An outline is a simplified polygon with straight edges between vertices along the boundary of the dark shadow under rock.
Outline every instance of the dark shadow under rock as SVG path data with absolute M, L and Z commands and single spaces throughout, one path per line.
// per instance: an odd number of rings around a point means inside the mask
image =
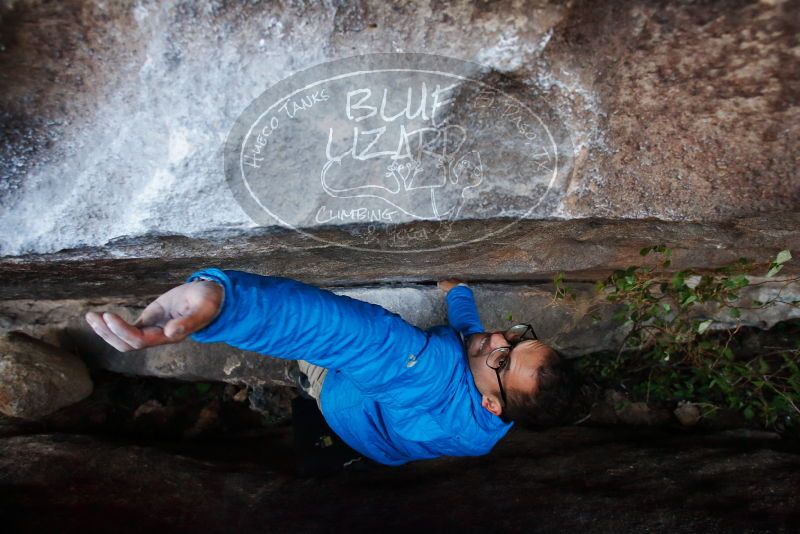
M 378 466 L 322 479 L 298 479 L 286 469 L 293 461 L 287 445 L 288 432 L 277 430 L 246 439 L 161 444 L 124 442 L 89 436 L 48 434 L 0 438 L 0 522 L 12 532 L 136 532 L 146 529 L 213 532 L 261 530 L 268 524 L 270 532 L 372 531 L 376 529 L 438 531 L 517 531 L 558 532 L 588 529 L 593 532 L 789 532 L 800 522 L 800 457 L 796 443 L 779 440 L 737 439 L 721 436 L 684 436 L 573 427 L 538 433 L 515 430 L 488 456 L 477 458 L 445 458 L 393 468 Z
M 248 387 L 214 382 L 186 382 L 148 377 L 129 376 L 96 369 L 91 372 L 95 385 L 93 393 L 85 399 L 34 422 L 5 418 L 0 421 L 0 436 L 10 436 L 23 434 L 60 432 L 156 439 L 183 439 L 227 437 L 245 434 L 288 423 L 291 417 L 291 400 L 296 394 L 294 388 L 273 386 L 264 394 L 256 412 L 248 398 L 248 393 L 252 393 Z

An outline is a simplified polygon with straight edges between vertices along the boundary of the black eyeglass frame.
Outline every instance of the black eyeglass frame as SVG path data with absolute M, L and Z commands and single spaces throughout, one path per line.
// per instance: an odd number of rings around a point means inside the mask
M 503 404 L 504 408 L 507 404 L 507 398 L 500 376 L 500 371 L 506 367 L 508 359 L 502 360 L 503 364 L 494 367 L 488 363 L 495 353 L 499 351 L 506 351 L 508 355 L 518 343 L 524 340 L 538 340 L 532 325 L 525 323 L 521 323 L 513 326 L 501 334 L 510 345 L 502 347 L 498 347 L 494 349 L 488 354 L 485 362 L 487 366 L 495 371 L 497 378 Z M 525 328 L 519 333 L 512 333 L 513 329 L 519 331 L 521 326 Z M 529 331 L 532 337 L 525 338 Z

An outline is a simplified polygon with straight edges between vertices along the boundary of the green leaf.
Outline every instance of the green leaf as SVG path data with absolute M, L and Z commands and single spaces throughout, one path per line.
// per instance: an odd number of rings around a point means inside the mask
M 747 279 L 745 275 L 739 275 L 729 279 L 729 281 L 725 283 L 730 287 L 738 289 L 749 285 L 749 281 Z
M 513 317 L 511 313 L 509 313 L 506 319 L 506 320 L 510 322 L 511 321 L 513 321 Z
M 696 301 L 697 301 L 697 296 L 693 294 L 689 295 L 681 302 L 682 306 L 687 306 L 692 303 Z
M 666 303 L 662 303 L 662 307 L 666 313 L 671 311 L 671 307 L 670 304 Z
M 674 289 L 679 289 L 685 285 L 684 280 L 684 272 L 681 271 L 674 274 L 671 280 L 671 284 Z
M 706 331 L 713 322 L 713 320 L 707 320 L 700 322 L 697 328 L 698 333 L 702 334 Z
M 743 411 L 743 414 L 746 419 L 749 420 L 753 419 L 754 415 L 755 415 L 753 410 L 751 406 L 747 406 Z
M 211 388 L 210 384 L 206 383 L 196 383 L 195 385 L 195 389 L 200 393 L 207 393 L 210 389 Z
M 713 344 L 710 340 L 705 340 L 698 343 L 698 348 L 703 350 L 707 350 L 712 348 Z
M 621 310 L 616 312 L 615 312 L 613 316 L 612 315 L 612 320 L 619 322 L 621 321 L 625 321 L 628 317 L 627 311 L 625 310 Z
M 783 264 L 789 261 L 793 257 L 788 249 L 787 250 L 783 250 L 778 253 L 774 262 L 771 263 L 770 268 L 766 276 L 771 277 L 775 276 L 782 268 Z
M 606 282 L 602 280 L 598 280 L 595 284 L 594 286 L 595 292 L 602 292 L 606 287 Z
M 737 308 L 730 308 L 729 311 L 729 315 L 734 318 L 739 318 L 741 315 L 741 313 L 739 309 Z
M 639 252 L 641 256 L 645 256 L 651 252 L 652 249 L 653 251 L 653 247 L 643 247 Z
M 767 278 L 772 277 L 776 275 L 782 268 L 783 267 L 782 265 L 773 263 L 770 268 L 766 275 Z
M 560 299 L 564 297 L 565 293 L 563 289 L 563 285 L 564 273 L 560 272 L 555 275 L 553 279 L 553 283 L 555 291 L 555 298 Z

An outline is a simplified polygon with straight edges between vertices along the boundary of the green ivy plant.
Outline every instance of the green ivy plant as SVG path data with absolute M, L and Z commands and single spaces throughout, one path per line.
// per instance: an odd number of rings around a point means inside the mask
M 597 282 L 595 289 L 600 299 L 618 306 L 613 319 L 623 324 L 627 333 L 617 353 L 584 357 L 578 361 L 579 371 L 608 387 L 622 387 L 640 400 L 653 401 L 691 402 L 705 409 L 706 414 L 722 407 L 732 409 L 768 428 L 780 431 L 800 425 L 800 335 L 792 347 L 764 348 L 755 356 L 734 350 L 738 345 L 737 338 L 743 330 L 739 321 L 743 309 L 761 309 L 780 303 L 797 307 L 800 302 L 781 297 L 781 291 L 770 301 L 744 306 L 739 302 L 739 293 L 745 287 L 755 285 L 748 277 L 756 268 L 753 262 L 744 258 L 706 274 L 684 269 L 670 274 L 665 271 L 671 264 L 672 250 L 663 245 L 642 248 L 641 256 L 657 260 L 655 265 L 633 266 L 613 272 L 608 278 Z M 771 280 L 791 258 L 789 250 L 782 250 L 771 263 L 766 273 L 767 280 L 756 284 L 778 283 L 786 286 L 800 277 L 779 280 Z M 574 298 L 575 292 L 564 283 L 563 272 L 554 278 L 555 300 Z M 726 311 L 731 321 L 717 324 L 714 319 L 702 316 L 701 310 L 716 309 Z

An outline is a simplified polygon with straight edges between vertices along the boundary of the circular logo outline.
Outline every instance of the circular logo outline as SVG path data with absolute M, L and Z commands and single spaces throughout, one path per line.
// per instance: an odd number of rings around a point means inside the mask
M 559 176 L 561 157 L 569 157 L 573 154 L 559 154 L 559 145 L 548 126 L 537 113 L 513 95 L 481 80 L 448 71 L 401 67 L 357 69 L 321 79 L 317 78 L 299 88 L 291 83 L 322 68 L 333 68 L 365 61 L 374 62 L 397 60 L 408 62 L 429 61 L 455 63 L 471 72 L 488 72 L 489 68 L 467 60 L 438 55 L 415 53 L 372 53 L 351 56 L 317 64 L 296 72 L 267 88 L 241 113 L 226 139 L 224 154 L 224 164 L 226 180 L 236 200 L 252 220 L 258 224 L 248 208 L 244 206 L 228 171 L 230 162 L 229 154 L 233 144 L 237 147 L 237 177 L 244 186 L 250 198 L 261 210 L 282 226 L 325 244 L 356 250 L 370 252 L 405 253 L 431 252 L 455 248 L 479 242 L 508 230 L 538 207 L 551 192 Z M 293 97 L 318 85 L 359 75 L 366 75 L 386 72 L 409 72 L 434 75 L 455 79 L 489 89 L 512 101 L 534 118 L 546 133 L 553 152 L 553 169 L 545 190 L 526 212 L 500 228 L 479 237 L 453 243 L 446 243 L 430 248 L 411 248 L 399 249 L 373 248 L 342 243 L 320 237 L 311 232 L 320 227 L 299 228 L 286 221 L 264 205 L 249 183 L 244 168 L 244 154 L 248 141 L 256 127 L 268 113 Z M 251 115 L 251 110 L 267 96 L 286 85 L 295 88 L 290 92 L 281 91 L 280 98 L 269 98 L 273 103 L 259 114 L 256 119 L 251 121 L 245 135 L 237 135 L 242 118 Z M 373 227 L 370 223 L 352 222 L 347 227 L 368 225 Z M 565 141 L 572 145 L 567 133 Z M 363 195 L 367 197 L 382 198 L 375 195 Z M 410 223 L 392 223 L 398 226 Z M 387 223 L 378 223 L 390 227 Z

